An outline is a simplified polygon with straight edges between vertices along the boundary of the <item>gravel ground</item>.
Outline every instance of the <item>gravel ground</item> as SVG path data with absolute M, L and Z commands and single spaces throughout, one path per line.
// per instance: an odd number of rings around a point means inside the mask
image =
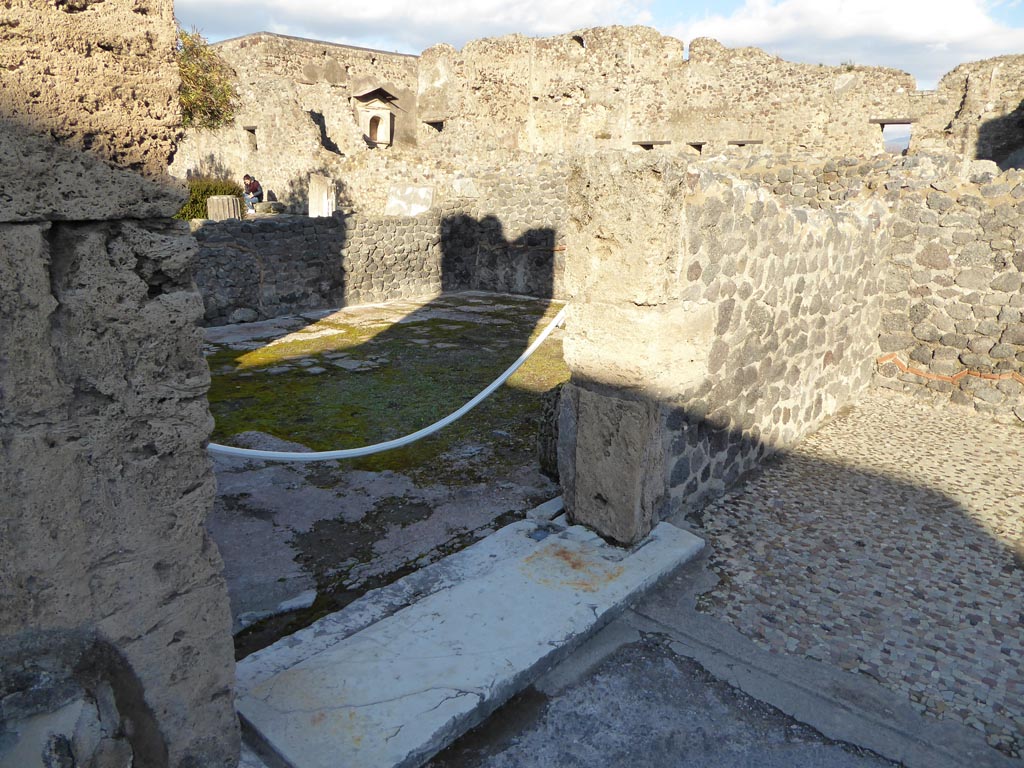
M 698 664 L 675 655 L 654 636 L 620 648 L 580 681 L 550 696 L 530 688 L 494 714 L 481 728 L 468 734 L 428 764 L 430 768 L 616 768 L 630 766 L 649 768 L 889 768 L 896 765 L 867 751 L 833 741 L 709 675 Z
M 775 458 L 738 490 L 711 504 L 702 514 L 703 533 L 713 547 L 712 566 L 722 581 L 701 600 L 701 607 L 771 650 L 810 657 L 867 675 L 889 688 L 904 692 L 919 709 L 939 718 L 954 718 L 983 732 L 990 744 L 1011 757 L 1021 757 L 1024 744 L 1024 433 L 1021 425 L 999 424 L 961 407 L 937 409 L 902 395 L 874 390 L 788 454 Z

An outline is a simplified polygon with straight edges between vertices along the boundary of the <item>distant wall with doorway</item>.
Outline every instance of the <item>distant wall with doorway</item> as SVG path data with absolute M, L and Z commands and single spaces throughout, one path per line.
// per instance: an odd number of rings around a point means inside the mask
M 216 130 L 190 130 L 180 144 L 169 172 L 182 179 L 193 175 L 222 177 L 240 181 L 243 174 L 252 173 L 266 190 L 296 213 L 305 213 L 308 176 L 311 172 L 338 179 L 343 176 L 346 158 L 372 150 L 368 144 L 370 117 L 392 115 L 393 133 L 387 137 L 396 147 L 414 144 L 416 137 L 417 57 L 267 33 L 259 33 L 214 44 L 213 49 L 235 70 L 240 103 L 233 124 Z
M 788 62 L 755 48 L 730 49 L 707 37 L 685 42 L 645 26 L 586 29 L 540 39 L 515 35 L 472 41 L 459 50 L 442 43 L 416 57 L 259 33 L 213 46 L 237 72 L 241 108 L 233 125 L 214 131 L 189 131 L 170 169 L 175 176 L 253 174 L 295 213 L 302 212 L 307 174 L 320 173 L 341 182 L 339 205 L 380 214 L 384 209 L 366 205 L 368 187 L 348 198 L 344 190 L 365 168 L 377 167 L 376 190 L 458 170 L 472 164 L 499 169 L 523 153 L 539 158 L 615 149 L 693 157 L 787 152 L 809 156 L 872 155 L 884 149 L 879 119 L 913 119 L 921 107 L 913 78 L 904 72 L 850 62 L 837 67 Z

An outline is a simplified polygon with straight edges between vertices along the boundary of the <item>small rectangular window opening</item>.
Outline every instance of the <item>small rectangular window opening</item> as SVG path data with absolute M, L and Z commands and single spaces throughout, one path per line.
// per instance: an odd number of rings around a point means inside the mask
M 427 120 L 425 124 L 439 133 L 443 131 L 444 127 L 444 120 Z
M 908 151 L 911 137 L 911 125 L 908 123 L 900 123 L 896 124 L 881 124 L 884 148 L 886 152 L 899 155 L 906 155 Z
M 257 126 L 243 126 L 243 128 L 249 135 L 250 150 L 256 151 L 258 150 L 257 135 L 256 137 L 257 130 Z

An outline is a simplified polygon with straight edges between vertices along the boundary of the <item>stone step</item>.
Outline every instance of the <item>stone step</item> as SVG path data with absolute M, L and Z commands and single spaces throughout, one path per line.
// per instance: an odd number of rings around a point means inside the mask
M 468 548 L 357 601 L 341 611 L 239 662 L 237 707 L 248 734 L 292 768 L 377 768 L 418 766 L 479 722 L 702 548 L 704 541 L 667 523 L 659 524 L 645 541 L 630 551 L 614 547 L 583 527 L 565 525 L 564 517 L 551 521 L 530 519 L 514 523 Z

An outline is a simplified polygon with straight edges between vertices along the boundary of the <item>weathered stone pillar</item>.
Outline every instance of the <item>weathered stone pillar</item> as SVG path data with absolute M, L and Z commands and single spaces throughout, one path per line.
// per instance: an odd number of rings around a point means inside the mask
M 205 394 L 210 377 L 201 353 L 201 301 L 192 284 L 189 262 L 195 246 L 186 224 L 170 219 L 185 195 L 164 173 L 179 126 L 173 11 L 170 0 L 153 0 L 141 11 L 130 3 L 90 3 L 88 8 L 28 1 L 7 9 L 0 30 L 0 166 L 0 328 L 0 676 L 0 766 L 127 765 L 180 768 L 227 767 L 238 762 L 238 731 L 233 706 L 233 654 L 228 603 L 220 558 L 203 525 L 216 489 L 204 444 L 212 426 Z
M 706 312 L 683 304 L 678 272 L 684 227 L 685 164 L 679 169 L 651 159 L 638 160 L 608 155 L 576 163 L 569 181 L 570 207 L 565 283 L 570 306 L 564 350 L 573 377 L 563 390 L 560 423 L 559 468 L 567 510 L 572 519 L 594 528 L 603 536 L 623 544 L 632 544 L 643 538 L 657 521 L 667 497 L 664 417 L 666 396 L 703 377 L 712 328 Z
M 308 207 L 308 216 L 313 217 L 329 217 L 334 214 L 336 202 L 336 189 L 333 180 L 319 174 L 311 174 L 309 178 Z
M 863 215 L 781 207 L 766 190 L 723 173 L 667 159 L 621 153 L 580 158 L 571 171 L 565 279 L 569 310 L 563 349 L 573 377 L 564 389 L 559 424 L 559 469 L 568 515 L 611 539 L 626 544 L 639 540 L 662 515 L 695 508 L 724 491 L 770 452 L 795 443 L 858 393 L 870 381 L 879 330 L 879 255 L 885 241 L 881 205 L 866 203 Z
M 207 218 L 215 221 L 219 221 L 229 219 L 241 219 L 241 202 L 238 197 L 230 195 L 218 195 L 207 198 Z

